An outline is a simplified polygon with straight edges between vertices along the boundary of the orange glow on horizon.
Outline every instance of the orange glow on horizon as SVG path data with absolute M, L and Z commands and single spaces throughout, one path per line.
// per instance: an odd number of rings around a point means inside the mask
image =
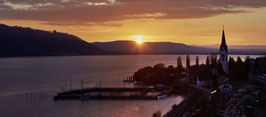
M 144 36 L 140 35 L 137 35 L 133 37 L 135 39 L 136 43 L 141 44 L 143 43 Z

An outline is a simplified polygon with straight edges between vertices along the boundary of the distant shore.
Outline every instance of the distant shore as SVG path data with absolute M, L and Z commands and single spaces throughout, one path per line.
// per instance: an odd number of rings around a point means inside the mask
M 209 55 L 212 53 L 207 54 L 209 53 L 193 53 L 187 54 L 189 53 L 185 53 L 183 54 L 98 54 L 82 55 L 44 55 L 28 56 L 4 56 L 0 57 L 1 58 L 8 58 L 23 57 L 65 57 L 80 56 L 120 56 L 135 55 Z M 266 56 L 266 52 L 265 54 L 239 54 L 235 53 L 237 54 L 228 54 L 231 55 L 237 55 L 241 56 L 242 55 L 248 56 L 252 55 L 261 56 Z

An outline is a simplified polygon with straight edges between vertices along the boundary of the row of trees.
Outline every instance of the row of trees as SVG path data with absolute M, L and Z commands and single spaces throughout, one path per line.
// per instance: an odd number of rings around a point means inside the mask
M 152 67 L 150 66 L 139 69 L 138 71 L 134 73 L 133 78 L 134 80 L 144 82 L 142 83 L 149 84 L 165 84 L 170 83 L 174 81 L 180 80 L 180 78 L 189 77 L 191 81 L 196 81 L 197 77 L 201 80 L 216 82 L 217 82 L 217 76 L 228 76 L 231 80 L 236 81 L 245 81 L 249 79 L 250 61 L 251 59 L 247 56 L 244 62 L 240 57 L 237 57 L 236 62 L 231 56 L 229 59 L 228 65 L 229 71 L 228 75 L 223 71 L 216 54 L 212 54 L 211 56 L 207 56 L 206 60 L 206 64 L 199 64 L 199 58 L 200 57 L 196 56 L 196 64 L 191 66 L 190 65 L 190 58 L 188 55 L 186 58 L 186 69 L 183 67 L 182 62 L 182 58 L 179 56 L 177 59 L 177 67 L 175 67 L 171 65 L 167 67 L 163 64 L 157 64 Z
M 231 80 L 236 81 L 244 81 L 248 80 L 249 76 L 248 78 L 249 65 L 249 61 L 250 59 L 248 57 L 244 60 L 246 61 L 241 61 L 243 60 L 239 57 L 238 56 L 236 61 L 231 57 L 230 56 L 228 63 L 228 71 L 229 69 L 228 73 L 229 71 L 228 75 Z
M 266 57 L 259 57 L 255 59 L 251 59 L 249 58 L 251 57 L 247 56 L 244 61 L 239 57 L 237 57 L 236 62 L 231 56 L 229 59 L 228 65 L 229 71 L 228 75 L 230 79 L 232 79 L 234 81 L 247 81 L 249 78 L 249 73 L 253 73 L 257 74 L 266 73 Z
M 185 76 L 188 77 L 190 73 L 192 78 L 195 75 L 202 75 L 202 78 L 206 78 L 206 76 L 208 76 L 207 79 L 210 75 L 209 72 L 209 68 L 202 64 L 200 66 L 199 62 L 199 58 L 200 57 L 196 56 L 196 64 L 192 66 L 190 66 L 190 57 L 191 56 L 187 55 L 186 60 L 186 68 L 188 69 L 185 69 L 182 64 L 182 59 L 180 55 L 177 59 L 177 67 L 175 67 L 171 65 L 167 67 L 163 64 L 162 63 L 154 65 L 153 67 L 149 66 L 147 67 L 141 68 L 136 72 L 134 73 L 133 78 L 135 81 L 139 81 L 144 83 L 145 84 L 167 84 L 175 82 L 180 80 L 180 78 L 184 78 Z M 209 56 L 208 56 L 206 61 L 211 61 Z
M 182 68 L 183 67 L 182 63 L 182 59 L 181 56 L 178 56 L 177 61 L 177 66 L 178 68 Z M 188 54 L 186 57 L 186 66 L 187 68 L 190 67 L 190 57 Z M 196 56 L 196 64 L 194 65 L 199 66 L 199 58 L 200 57 Z
M 216 54 L 212 54 L 211 56 L 207 56 L 206 60 L 206 64 L 207 66 L 217 64 L 218 63 L 217 56 Z M 177 61 L 177 67 L 179 68 L 183 67 L 182 63 L 182 59 L 181 56 L 178 56 Z M 191 66 L 190 61 L 190 57 L 188 54 L 186 57 L 186 66 L 187 68 Z M 199 60 L 199 56 L 196 56 L 195 62 L 195 66 L 199 66 L 200 65 Z

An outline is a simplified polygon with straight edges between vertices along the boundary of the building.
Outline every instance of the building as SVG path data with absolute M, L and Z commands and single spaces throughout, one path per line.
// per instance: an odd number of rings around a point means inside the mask
M 223 28 L 222 37 L 222 41 L 220 46 L 220 50 L 219 54 L 220 56 L 219 60 L 221 65 L 222 65 L 222 68 L 225 73 L 228 74 L 228 48 L 227 48 L 225 36 L 224 30 Z

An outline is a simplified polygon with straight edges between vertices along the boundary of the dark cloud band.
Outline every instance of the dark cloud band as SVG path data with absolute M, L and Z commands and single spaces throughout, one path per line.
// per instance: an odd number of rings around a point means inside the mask
M 87 23 L 94 23 L 125 20 L 132 19 L 150 18 L 157 19 L 175 19 L 196 18 L 200 18 L 209 17 L 222 14 L 231 13 L 239 13 L 248 12 L 242 9 L 237 11 L 238 8 L 257 8 L 266 6 L 266 0 L 0 0 L 0 18 L 4 19 L 17 20 L 29 20 L 42 21 L 53 25 L 66 23 L 67 24 L 72 24 L 77 25 Z

